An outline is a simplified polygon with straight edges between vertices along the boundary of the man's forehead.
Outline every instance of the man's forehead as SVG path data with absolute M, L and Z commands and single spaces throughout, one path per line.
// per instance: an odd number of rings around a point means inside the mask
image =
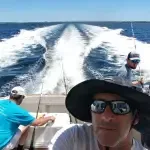
M 117 94 L 113 93 L 98 93 L 94 95 L 94 99 L 100 99 L 113 100 L 118 100 L 123 99 L 121 100 L 126 99 Z

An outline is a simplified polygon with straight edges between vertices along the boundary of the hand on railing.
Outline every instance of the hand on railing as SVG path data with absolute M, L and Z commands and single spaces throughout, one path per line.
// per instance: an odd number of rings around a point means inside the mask
M 53 116 L 46 116 L 49 117 L 49 121 L 54 122 L 56 118 Z

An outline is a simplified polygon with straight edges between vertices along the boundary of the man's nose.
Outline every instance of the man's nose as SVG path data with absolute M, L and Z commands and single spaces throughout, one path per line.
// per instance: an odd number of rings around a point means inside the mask
M 115 117 L 115 115 L 112 111 L 110 107 L 111 106 L 106 106 L 105 110 L 101 115 L 101 117 L 103 120 L 108 122 L 114 119 Z

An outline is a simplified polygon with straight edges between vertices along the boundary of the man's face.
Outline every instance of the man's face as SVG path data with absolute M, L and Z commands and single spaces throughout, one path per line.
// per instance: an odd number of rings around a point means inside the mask
M 138 64 L 139 64 L 140 61 L 138 60 L 132 60 L 134 61 L 130 60 L 127 60 L 127 63 L 130 68 L 135 69 L 136 69 Z
M 99 142 L 102 146 L 107 146 L 112 147 L 116 146 L 127 137 L 130 131 L 132 122 L 133 122 L 133 118 L 132 113 L 130 113 L 123 115 L 117 115 L 112 112 L 109 106 L 107 106 L 104 112 L 99 114 L 99 113 L 90 112 L 92 113 L 92 119 L 93 129 L 96 136 Z M 97 100 L 102 99 L 106 101 L 119 100 L 122 98 L 119 95 L 107 93 L 99 93 L 94 96 L 94 100 L 95 98 Z
M 25 97 L 26 96 L 19 96 L 17 100 L 16 101 L 17 104 L 20 105 Z

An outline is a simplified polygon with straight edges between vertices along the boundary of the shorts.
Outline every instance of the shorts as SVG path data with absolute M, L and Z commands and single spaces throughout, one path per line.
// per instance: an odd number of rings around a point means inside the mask
M 8 150 L 12 149 L 16 147 L 21 136 L 21 131 L 18 129 L 17 133 L 16 133 L 9 143 L 2 149 L 4 150 Z

